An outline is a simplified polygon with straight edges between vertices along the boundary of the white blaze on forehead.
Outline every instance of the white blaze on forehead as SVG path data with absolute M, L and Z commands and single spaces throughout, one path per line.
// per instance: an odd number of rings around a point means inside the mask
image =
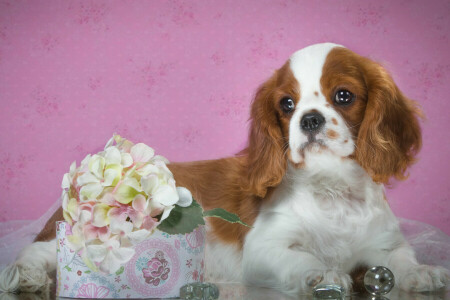
M 299 81 L 301 98 L 311 96 L 317 91 L 319 94 L 321 90 L 320 85 L 320 79 L 322 75 L 322 70 L 326 60 L 327 56 L 332 49 L 336 47 L 344 47 L 340 45 L 332 43 L 322 43 L 309 46 L 298 51 L 293 54 L 290 59 L 290 66 L 295 78 Z
M 325 122 L 321 129 L 315 136 L 316 140 L 319 141 L 335 154 L 343 157 L 352 153 L 354 148 L 349 129 L 345 126 L 345 122 L 339 114 L 331 107 L 327 106 L 327 98 L 322 94 L 320 82 L 322 75 L 322 71 L 327 58 L 332 49 L 343 46 L 331 43 L 324 43 L 310 46 L 298 51 L 291 56 L 290 61 L 290 67 L 294 76 L 299 83 L 300 95 L 300 99 L 290 120 L 289 133 L 289 146 L 291 150 L 291 158 L 294 163 L 299 163 L 303 161 L 304 157 L 304 152 L 302 150 L 309 141 L 308 134 L 302 131 L 300 123 L 302 118 L 305 114 L 314 110 L 320 113 L 324 117 Z M 339 137 L 330 139 L 326 133 L 330 129 Z M 335 119 L 337 124 L 333 124 L 332 119 Z

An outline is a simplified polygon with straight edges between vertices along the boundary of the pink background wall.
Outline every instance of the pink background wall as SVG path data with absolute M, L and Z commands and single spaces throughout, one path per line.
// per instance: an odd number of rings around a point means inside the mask
M 200 1 L 2 1 L 0 5 L 0 192 L 0 221 L 37 218 L 60 196 L 60 180 L 73 160 L 80 161 L 86 154 L 100 151 L 114 131 L 136 142 L 145 142 L 170 159 L 176 161 L 218 158 L 236 153 L 245 146 L 249 103 L 256 88 L 295 51 L 312 43 L 330 41 L 342 44 L 357 52 L 382 62 L 388 67 L 399 86 L 408 96 L 419 101 L 428 117 L 423 124 L 424 144 L 419 163 L 412 168 L 410 180 L 397 185 L 387 193 L 393 210 L 399 216 L 430 223 L 450 234 L 449 193 L 449 83 L 450 60 L 449 55 L 450 4 L 447 0 L 421 1 Z

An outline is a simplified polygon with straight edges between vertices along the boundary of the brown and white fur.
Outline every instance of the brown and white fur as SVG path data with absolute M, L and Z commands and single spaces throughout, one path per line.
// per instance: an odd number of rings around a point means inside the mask
M 254 285 L 275 288 L 291 294 L 299 294 L 320 283 L 338 283 L 350 290 L 352 283 L 351 272 L 361 266 L 386 266 L 394 272 L 397 286 L 406 291 L 432 291 L 442 287 L 449 281 L 448 272 L 443 268 L 418 264 L 412 249 L 400 232 L 398 221 L 391 211 L 385 198 L 383 185 L 391 178 L 404 179 L 407 168 L 415 161 L 415 156 L 421 146 L 421 135 L 418 118 L 422 114 L 414 103 L 402 94 L 389 75 L 380 65 L 337 44 L 325 43 L 310 46 L 297 52 L 259 88 L 251 108 L 251 123 L 248 145 L 238 156 L 216 160 L 169 164 L 178 185 L 187 187 L 206 209 L 220 207 L 237 214 L 253 228 L 231 224 L 215 219 L 209 221 L 206 267 L 210 280 L 242 281 Z M 49 222 L 33 244 L 21 253 L 16 263 L 21 271 L 21 289 L 31 288 L 26 276 L 32 261 L 35 273 L 54 270 L 56 261 L 54 221 L 63 219 L 60 209 Z M 349 103 L 336 103 L 336 95 L 341 91 Z

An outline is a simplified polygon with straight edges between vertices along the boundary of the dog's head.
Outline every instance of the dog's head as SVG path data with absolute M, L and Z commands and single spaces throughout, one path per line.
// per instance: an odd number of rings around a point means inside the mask
M 279 184 L 284 175 L 288 162 L 298 168 L 304 167 L 304 157 L 309 152 L 324 152 L 344 158 L 355 159 L 376 182 L 385 183 L 392 177 L 399 179 L 406 178 L 406 169 L 414 162 L 414 158 L 421 146 L 421 134 L 417 117 L 422 114 L 414 102 L 404 96 L 385 69 L 377 63 L 336 44 L 325 43 L 310 46 L 297 52 L 258 89 L 251 110 L 251 123 L 249 145 L 246 151 L 248 158 L 248 176 L 250 190 L 257 195 L 263 197 L 269 188 Z

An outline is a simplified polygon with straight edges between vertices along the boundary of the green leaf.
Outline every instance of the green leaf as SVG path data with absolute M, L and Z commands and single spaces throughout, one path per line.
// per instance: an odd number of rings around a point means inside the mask
M 169 216 L 158 225 L 158 229 L 169 234 L 183 234 L 192 232 L 194 229 L 200 225 L 204 225 L 205 223 L 203 217 L 203 211 L 200 205 L 194 200 L 189 207 L 182 207 L 175 205 L 174 209 L 171 211 Z
M 85 272 L 84 270 L 84 273 L 89 274 L 92 272 L 90 270 L 86 270 Z
M 233 223 L 238 223 L 245 226 L 252 228 L 252 227 L 245 223 L 240 219 L 238 215 L 229 212 L 224 209 L 220 208 L 215 208 L 213 209 L 208 211 L 204 211 L 203 214 L 204 217 L 215 217 L 220 218 L 228 222 Z
M 73 270 L 67 265 L 63 268 L 66 269 L 68 269 L 66 270 L 70 272 Z
M 124 266 L 122 266 L 114 273 L 117 275 L 119 275 L 123 273 L 124 271 Z

